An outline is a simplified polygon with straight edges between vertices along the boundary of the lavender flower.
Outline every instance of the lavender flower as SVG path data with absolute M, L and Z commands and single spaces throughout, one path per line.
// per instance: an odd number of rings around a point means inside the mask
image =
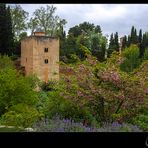
M 70 119 L 61 119 L 57 114 L 55 117 L 50 120 L 46 119 L 46 123 L 45 121 L 41 121 L 35 124 L 33 128 L 35 128 L 37 132 L 142 132 L 142 130 L 138 127 L 134 125 L 124 123 L 122 124 L 117 123 L 119 122 L 107 123 L 109 122 L 104 122 L 102 127 L 101 128 L 91 127 L 84 126 L 81 122 L 74 122 L 74 120 Z

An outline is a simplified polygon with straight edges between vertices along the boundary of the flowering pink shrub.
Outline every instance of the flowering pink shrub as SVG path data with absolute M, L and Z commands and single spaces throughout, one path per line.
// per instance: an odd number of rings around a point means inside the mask
M 89 56 L 83 63 L 74 65 L 73 67 L 69 65 L 66 65 L 60 68 L 67 69 L 73 68 L 73 74 L 69 75 L 68 70 L 62 71 L 61 76 L 62 80 L 64 80 L 66 86 L 64 92 L 61 93 L 64 98 L 69 99 L 74 103 L 78 105 L 80 108 L 87 107 L 97 119 L 97 120 L 102 122 L 105 121 L 121 121 L 127 120 L 135 114 L 136 114 L 139 108 L 144 102 L 145 91 L 144 90 L 144 86 L 140 78 L 134 75 L 127 74 L 126 72 L 122 72 L 119 67 L 112 63 L 107 61 L 106 64 L 98 62 L 94 57 Z

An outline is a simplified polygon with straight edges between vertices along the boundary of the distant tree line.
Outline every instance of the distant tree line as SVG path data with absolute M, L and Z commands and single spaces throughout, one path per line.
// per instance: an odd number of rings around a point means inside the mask
M 27 31 L 30 30 L 32 35 L 36 29 L 41 28 L 46 34 L 47 35 L 52 37 L 57 36 L 61 38 L 62 35 L 64 31 L 63 27 L 66 23 L 66 20 L 60 18 L 59 16 L 55 15 L 56 7 L 47 5 L 46 8 L 42 7 L 41 6 L 38 10 L 37 8 L 30 19 L 29 18 L 29 13 L 24 10 L 23 10 L 21 6 L 17 4 L 15 5 L 10 5 L 2 4 L 1 2 L 0 7 L 0 51 L 1 55 L 6 54 L 11 56 L 14 55 L 20 56 L 20 52 L 21 40 L 27 36 Z
M 0 6 L 0 52 L 2 55 L 6 54 L 10 56 L 15 55 L 20 56 L 21 40 L 27 36 L 27 31 L 30 30 L 32 35 L 35 30 L 39 28 L 45 31 L 46 35 L 53 37 L 60 37 L 60 60 L 70 63 L 85 59 L 86 55 L 88 52 L 97 57 L 98 61 L 104 61 L 108 55 L 109 58 L 113 51 L 119 51 L 119 39 L 118 32 L 110 34 L 109 46 L 107 48 L 107 37 L 104 35 L 102 33 L 101 27 L 92 23 L 86 22 L 81 23 L 75 26 L 70 28 L 67 35 L 64 29 L 64 27 L 68 21 L 59 17 L 56 13 L 56 7 L 47 5 L 46 7 L 41 7 L 35 10 L 33 14 L 29 20 L 29 13 L 22 9 L 21 5 L 7 5 L 1 3 Z M 130 35 L 124 35 L 122 45 L 122 49 L 123 51 L 126 47 L 130 47 L 131 44 L 137 44 L 140 50 L 139 58 L 143 58 L 145 51 L 148 46 L 148 32 L 142 33 L 142 29 L 140 29 L 138 35 L 136 28 L 132 26 Z
M 142 33 L 142 29 L 140 29 L 138 34 L 137 35 L 137 31 L 135 27 L 133 26 L 132 26 L 130 35 L 126 36 L 126 34 L 123 38 L 122 45 L 122 50 L 126 48 L 126 47 L 130 47 L 131 44 L 137 44 L 139 48 L 140 52 L 140 58 L 143 58 L 145 51 L 148 46 L 148 32 Z M 110 55 L 114 50 L 118 51 L 119 49 L 118 33 L 116 32 L 113 36 L 113 33 L 111 34 L 110 39 L 109 47 L 108 51 L 108 55 Z
M 103 61 L 105 56 L 106 47 L 107 41 L 106 37 L 102 35 L 102 31 L 100 26 L 98 25 L 95 26 L 95 25 L 88 22 L 84 22 L 69 29 L 68 34 L 67 36 L 63 36 L 63 37 L 61 41 L 61 46 L 60 50 L 61 60 L 68 61 L 75 60 L 73 59 L 72 59 L 74 54 L 75 55 L 78 56 L 79 59 L 85 59 L 85 56 L 86 52 L 91 52 L 92 55 L 96 56 L 98 60 Z

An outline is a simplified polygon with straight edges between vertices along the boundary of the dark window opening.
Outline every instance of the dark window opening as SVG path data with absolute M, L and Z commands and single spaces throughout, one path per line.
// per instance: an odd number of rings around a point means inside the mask
M 44 61 L 46 65 L 48 63 L 48 59 L 46 59 Z
M 44 48 L 44 52 L 48 52 L 48 48 Z
M 27 63 L 27 59 L 26 57 L 26 61 Z

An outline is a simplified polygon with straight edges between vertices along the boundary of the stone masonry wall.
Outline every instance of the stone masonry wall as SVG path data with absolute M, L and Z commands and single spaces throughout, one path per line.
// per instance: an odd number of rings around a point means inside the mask
M 39 78 L 40 79 L 46 82 L 49 80 L 59 80 L 59 42 L 58 38 L 51 38 L 44 36 L 32 36 L 25 39 L 21 42 L 21 65 L 26 67 L 25 68 L 27 76 L 29 74 L 35 73 Z M 48 52 L 44 52 L 45 48 L 48 48 Z M 45 63 L 45 59 L 48 59 L 48 63 Z M 27 57 L 27 62 L 26 60 Z

